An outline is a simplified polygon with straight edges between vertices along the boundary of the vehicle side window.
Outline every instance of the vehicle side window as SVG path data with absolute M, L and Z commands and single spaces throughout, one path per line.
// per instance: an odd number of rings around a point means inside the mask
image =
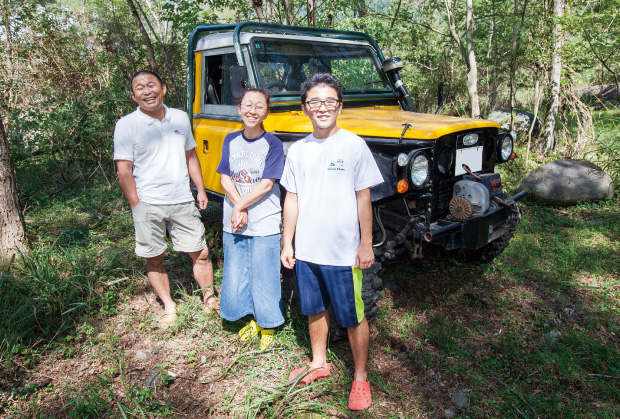
M 205 86 L 203 99 L 205 104 L 212 105 L 234 105 L 230 83 L 230 67 L 237 64 L 237 59 L 234 53 L 228 54 L 205 56 L 204 68 L 205 73 L 204 82 Z

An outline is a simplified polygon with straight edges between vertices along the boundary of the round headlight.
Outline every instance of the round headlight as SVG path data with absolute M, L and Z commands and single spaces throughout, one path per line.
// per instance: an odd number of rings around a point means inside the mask
M 410 168 L 410 177 L 412 184 L 416 187 L 420 187 L 424 185 L 427 180 L 429 176 L 429 160 L 427 156 L 423 154 L 419 154 L 413 158 Z
M 499 149 L 499 159 L 503 162 L 508 161 L 512 154 L 513 148 L 513 141 L 510 135 L 506 135 L 500 140 Z
M 397 162 L 398 166 L 402 167 L 406 166 L 409 160 L 409 156 L 408 155 L 404 153 L 400 153 L 397 157 Z

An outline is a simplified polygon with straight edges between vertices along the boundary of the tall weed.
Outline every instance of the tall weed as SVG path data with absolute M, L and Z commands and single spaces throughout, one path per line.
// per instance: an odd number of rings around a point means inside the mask
M 96 311 L 102 303 L 101 292 L 98 288 L 100 280 L 112 278 L 118 269 L 118 254 L 111 249 L 99 258 L 93 258 L 86 249 L 74 248 L 63 249 L 50 246 L 34 250 L 30 255 L 22 255 L 20 266 L 15 267 L 14 274 L 6 272 L 0 274 L 0 364 L 11 368 L 14 355 L 27 355 L 38 345 L 52 342 L 76 324 L 82 315 Z

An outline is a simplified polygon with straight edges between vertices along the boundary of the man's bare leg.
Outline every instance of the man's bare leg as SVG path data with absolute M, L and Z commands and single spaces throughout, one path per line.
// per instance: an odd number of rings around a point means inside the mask
M 358 325 L 347 328 L 349 340 L 352 351 L 355 366 L 354 381 L 361 381 L 365 382 L 367 378 L 367 371 L 366 373 L 368 355 L 369 341 L 369 328 L 365 316 L 362 321 Z
M 203 298 L 203 302 L 207 302 L 211 295 L 214 296 L 213 289 L 213 268 L 208 249 L 206 246 L 203 250 L 188 253 L 193 262 L 193 273 L 195 278 L 202 290 Z
M 323 368 L 327 367 L 326 349 L 330 320 L 328 311 L 327 311 L 314 315 L 308 317 L 309 330 L 312 354 L 312 361 L 310 364 L 310 369 Z
M 176 305 L 171 298 L 169 279 L 163 263 L 164 259 L 164 254 L 162 253 L 161 255 L 150 258 L 146 258 L 147 270 L 147 275 L 151 284 L 158 296 L 164 304 L 165 312 L 174 312 Z

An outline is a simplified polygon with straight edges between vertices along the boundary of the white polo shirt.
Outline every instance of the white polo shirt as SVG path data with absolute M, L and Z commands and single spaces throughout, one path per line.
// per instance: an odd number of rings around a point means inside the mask
M 139 200 L 150 204 L 159 205 L 175 204 L 193 201 L 189 185 L 189 176 L 185 152 L 196 147 L 189 120 L 185 112 L 164 106 L 165 116 L 161 122 L 141 112 L 139 106 L 136 111 L 122 118 L 117 122 L 114 134 L 114 160 L 125 160 L 133 162 L 133 174 Z
M 344 129 L 340 129 L 335 134 L 325 139 L 316 139 L 312 134 L 294 143 L 289 148 L 281 183 L 288 191 L 297 194 L 299 212 L 296 226 L 295 243 L 295 257 L 300 260 L 323 265 L 344 266 L 353 266 L 360 243 L 360 231 L 356 192 L 382 183 L 383 179 L 371 152 L 363 139 Z

